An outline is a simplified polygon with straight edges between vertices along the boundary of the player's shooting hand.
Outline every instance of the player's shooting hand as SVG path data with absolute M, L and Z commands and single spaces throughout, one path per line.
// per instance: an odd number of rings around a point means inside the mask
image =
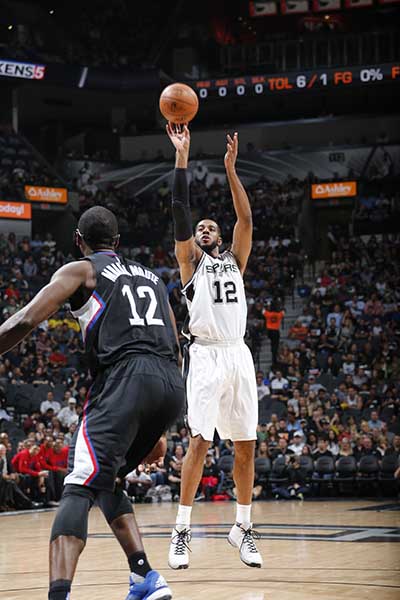
M 224 159 L 224 163 L 227 170 L 235 168 L 236 161 L 238 153 L 238 132 L 234 132 L 233 138 L 227 133 L 227 147 Z
M 182 125 L 174 124 L 170 122 L 166 125 L 166 130 L 169 137 L 176 150 L 177 153 L 188 157 L 190 146 L 190 132 L 186 124 Z

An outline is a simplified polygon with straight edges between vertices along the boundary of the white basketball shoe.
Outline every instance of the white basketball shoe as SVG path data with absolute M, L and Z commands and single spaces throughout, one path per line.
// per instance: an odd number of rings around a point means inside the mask
M 172 533 L 169 552 L 168 563 L 170 568 L 175 569 L 187 569 L 189 566 L 189 553 L 190 549 L 189 546 L 191 539 L 191 529 L 187 527 L 182 528 L 178 526 L 178 529 L 174 528 Z
M 239 554 L 243 563 L 250 567 L 254 567 L 261 568 L 263 561 L 261 556 L 256 546 L 254 539 L 259 536 L 252 530 L 252 524 L 247 524 L 245 528 L 242 524 L 235 523 L 230 532 L 228 538 L 229 543 L 233 546 L 239 548 Z

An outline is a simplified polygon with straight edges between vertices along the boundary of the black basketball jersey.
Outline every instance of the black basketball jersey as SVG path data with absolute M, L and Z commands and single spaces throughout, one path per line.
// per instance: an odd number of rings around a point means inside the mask
M 89 299 L 81 308 L 70 312 L 79 320 L 86 352 L 89 358 L 90 369 L 93 374 L 100 368 L 110 365 L 131 354 L 151 354 L 173 360 L 176 356 L 176 342 L 169 312 L 168 293 L 165 285 L 159 276 L 138 263 L 120 258 L 117 254 L 111 251 L 104 251 L 95 253 L 82 260 L 90 260 L 96 272 L 96 287 Z

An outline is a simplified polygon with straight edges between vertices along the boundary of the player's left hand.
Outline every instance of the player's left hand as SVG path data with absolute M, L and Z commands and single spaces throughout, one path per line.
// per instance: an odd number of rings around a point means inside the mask
M 224 158 L 225 169 L 234 169 L 238 153 L 238 132 L 234 132 L 233 138 L 227 133 L 227 149 Z

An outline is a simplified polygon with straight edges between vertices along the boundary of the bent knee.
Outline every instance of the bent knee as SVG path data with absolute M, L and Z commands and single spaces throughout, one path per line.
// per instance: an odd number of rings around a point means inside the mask
M 205 454 L 209 448 L 211 444 L 212 443 L 204 439 L 201 435 L 198 435 L 195 437 L 190 438 L 189 450 L 197 452 L 202 452 Z

